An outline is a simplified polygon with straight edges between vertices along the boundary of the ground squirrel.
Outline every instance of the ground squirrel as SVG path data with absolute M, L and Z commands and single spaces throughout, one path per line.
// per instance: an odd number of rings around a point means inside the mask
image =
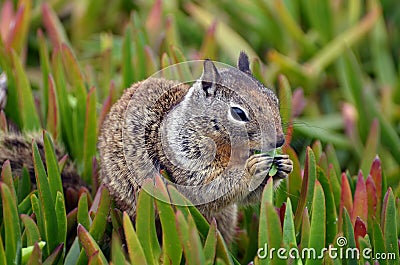
M 172 182 L 179 186 L 181 191 L 194 202 L 207 219 L 216 218 L 219 230 L 227 241 L 232 240 L 236 223 L 237 205 L 259 203 L 272 163 L 279 169 L 273 177 L 277 181 L 286 177 L 292 170 L 292 162 L 287 155 L 269 156 L 266 152 L 284 145 L 284 135 L 282 130 L 278 100 L 274 93 L 254 78 L 250 70 L 248 56 L 241 51 L 236 68 L 231 67 L 218 69 L 212 61 L 205 59 L 202 76 L 190 86 L 179 82 L 160 78 L 151 78 L 132 85 L 112 107 L 102 127 L 98 143 L 100 158 L 100 179 L 107 186 L 119 207 L 134 217 L 137 193 L 143 180 L 156 175 L 162 169 L 168 173 Z

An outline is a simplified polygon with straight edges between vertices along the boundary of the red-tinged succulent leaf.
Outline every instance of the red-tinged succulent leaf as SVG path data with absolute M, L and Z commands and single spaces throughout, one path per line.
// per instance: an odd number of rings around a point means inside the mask
M 373 179 L 371 175 L 368 175 L 366 182 L 366 187 L 368 202 L 368 210 L 369 216 L 374 217 L 378 217 L 376 216 L 380 214 L 377 214 L 377 190 Z
M 77 217 L 78 223 L 85 227 L 86 230 L 89 230 L 91 224 L 91 220 L 88 213 L 88 198 L 87 200 L 88 194 L 86 193 L 82 193 L 79 199 L 78 206 L 78 210 Z
M 96 213 L 92 223 L 89 231 L 93 238 L 97 241 L 99 241 L 103 236 L 106 229 L 107 222 L 107 218 L 109 214 L 110 209 L 111 199 L 110 194 L 108 190 L 105 186 L 101 186 L 101 187 L 98 191 L 99 197 L 100 195 L 98 206 L 96 210 Z M 94 207 L 90 208 L 94 210 Z M 92 207 L 94 204 L 93 202 Z
M 343 218 L 343 208 L 345 208 L 349 211 L 352 211 L 353 207 L 352 192 L 351 193 L 350 185 L 347 178 L 346 173 L 342 172 L 341 185 L 341 198 L 340 202 L 339 219 L 339 231 L 341 231 Z
M 299 231 L 303 211 L 305 207 L 310 208 L 312 207 L 312 201 L 313 197 L 316 178 L 316 164 L 314 155 L 312 149 L 309 147 L 307 147 L 306 155 L 306 159 L 304 173 L 301 190 L 300 197 L 296 210 L 295 217 L 295 223 L 296 231 Z
M 93 109 L 93 105 L 92 101 L 96 101 L 96 93 L 92 93 L 90 97 L 87 94 L 83 73 L 72 49 L 65 43 L 61 43 L 61 58 L 63 65 L 64 72 L 67 77 L 67 79 L 71 85 L 71 91 L 73 96 L 76 100 L 76 104 L 72 113 L 69 113 L 71 119 L 74 126 L 72 126 L 73 143 L 78 146 L 84 146 L 85 144 L 84 138 L 86 132 L 84 128 L 88 126 L 86 117 L 87 109 Z M 84 157 L 84 151 L 88 152 L 85 147 L 84 149 L 75 147 L 75 151 L 74 158 L 79 161 L 85 160 Z M 87 183 L 91 183 L 91 178 L 84 174 L 83 176 Z M 90 148 L 90 152 L 93 152 L 92 142 L 97 140 L 96 136 L 91 140 Z M 97 126 L 94 126 L 89 132 L 93 131 L 96 133 Z M 93 116 L 96 115 L 96 111 L 92 111 L 89 116 Z M 85 122 L 79 122 L 77 121 L 85 119 Z M 90 98 L 90 107 L 87 99 Z M 90 157 L 89 162 L 90 164 L 92 157 Z M 64 95 L 60 95 L 61 99 Z M 93 121 L 92 117 L 89 121 Z M 94 118 L 94 124 L 96 121 Z
M 255 51 L 251 47 L 246 40 L 242 38 L 239 34 L 226 24 L 220 20 L 217 26 L 216 31 L 216 39 L 221 48 L 234 60 L 236 60 L 237 56 L 241 50 L 245 50 L 248 54 L 250 58 L 257 57 Z M 199 23 L 205 28 L 207 28 L 214 22 L 215 16 L 205 9 L 199 6 L 192 3 L 187 2 L 185 8 L 194 20 Z
M 81 101 L 86 99 L 86 93 L 84 81 L 84 75 L 82 70 L 81 69 L 77 59 L 72 48 L 67 44 L 62 42 L 61 46 L 62 58 L 64 65 L 64 67 L 69 70 L 65 72 L 69 80 L 75 85 L 74 90 L 76 91 L 76 95 L 77 97 L 81 97 Z
M 105 257 L 100 248 L 96 242 L 92 237 L 88 231 L 80 224 L 78 224 L 77 230 L 79 241 L 81 245 L 85 251 L 86 255 L 89 257 L 93 256 L 97 252 L 99 252 L 100 258 L 103 264 L 107 264 L 107 261 Z
M 278 207 L 277 210 L 279 215 L 282 227 L 283 230 L 283 228 L 285 215 L 286 209 L 286 203 L 284 202 L 279 209 Z
M 292 102 L 292 114 L 293 118 L 298 117 L 303 111 L 307 104 L 307 102 L 304 96 L 304 93 L 302 88 L 298 88 L 293 91 Z
M 78 210 L 79 209 L 75 208 L 67 214 L 67 235 L 68 235 L 76 228 L 77 220 L 77 214 Z
M 58 165 L 61 173 L 63 171 L 67 161 L 68 161 L 68 155 L 64 155 L 58 162 Z
M 42 251 L 37 241 L 36 243 L 34 243 L 32 252 L 27 263 L 29 265 L 42 265 Z
M 97 251 L 92 255 L 89 258 L 88 265 L 105 265 L 107 264 L 105 260 L 103 258 L 102 260 L 102 255 L 103 255 L 100 250 L 98 251 Z M 111 261 L 109 264 L 115 265 Z
M 357 217 L 359 217 L 363 220 L 366 221 L 368 217 L 368 205 L 367 192 L 365 183 L 364 178 L 361 171 L 359 171 L 359 173 L 355 191 L 353 208 L 351 212 L 351 220 L 353 225 L 354 225 Z
M 63 253 L 64 245 L 64 243 L 62 243 L 58 245 L 53 251 L 46 259 L 43 263 L 43 265 L 48 265 L 57 264 L 57 263 L 61 257 Z
M 13 2 L 10 0 L 6 0 L 1 7 L 1 11 L 0 15 L 1 19 L 0 28 L 0 35 L 2 40 L 7 40 L 9 33 L 11 24 L 12 25 L 15 15 L 14 11 Z
M 58 47 L 63 43 L 67 43 L 68 41 L 67 36 L 63 27 L 61 23 L 56 14 L 49 5 L 48 3 L 44 2 L 43 1 L 42 8 L 42 15 L 43 23 L 46 29 L 48 35 L 54 47 Z
M 324 152 L 322 152 L 320 158 L 318 162 L 318 166 L 320 167 L 325 174 L 329 171 L 328 159 L 326 153 Z
M 286 130 L 285 141 L 285 145 L 283 146 L 289 146 L 291 142 L 293 134 L 293 119 L 291 119 Z
M 216 256 L 217 237 L 218 233 L 217 228 L 217 224 L 215 218 L 213 218 L 210 224 L 210 228 L 203 248 L 204 255 L 206 259 L 206 264 L 214 264 L 215 254 Z
M 322 145 L 320 140 L 316 140 L 312 145 L 311 147 L 313 151 L 315 158 L 315 159 L 319 164 L 320 160 L 322 153 Z
M 187 221 L 184 216 L 180 210 L 178 210 L 175 215 L 175 222 L 177 231 L 179 236 L 183 251 L 185 257 L 188 264 L 205 264 L 205 259 L 204 254 L 202 250 L 200 238 L 194 224 L 193 218 L 189 215 Z
M 161 32 L 163 31 L 164 23 L 163 14 L 162 1 L 160 0 L 156 0 L 153 5 L 146 20 L 145 24 L 146 32 L 150 40 L 150 43 L 157 43 L 159 37 Z
M 388 201 L 389 195 L 389 190 L 388 190 L 385 195 L 384 199 L 383 199 L 381 215 L 381 225 L 382 231 L 384 234 L 384 228 L 386 221 L 386 213 Z
M 371 166 L 370 173 L 371 176 L 374 181 L 376 188 L 378 211 L 379 213 L 381 203 L 382 201 L 382 195 L 384 191 L 382 189 L 382 173 L 381 162 L 378 156 L 376 156 Z
M 9 132 L 8 131 L 8 125 L 6 117 L 3 110 L 1 110 L 0 113 L 0 130 L 5 133 Z
M 48 77 L 48 97 L 47 101 L 48 103 L 47 116 L 47 120 L 46 127 L 49 132 L 54 140 L 57 140 L 59 129 L 59 112 L 57 102 L 57 98 L 55 84 L 53 77 L 50 74 Z
M 84 193 L 88 194 L 87 195 L 88 204 L 89 208 L 90 208 L 93 202 L 90 191 L 86 187 L 82 186 L 82 188 L 81 186 L 78 192 L 79 197 Z
M 367 233 L 366 223 L 358 217 L 357 217 L 355 222 L 354 229 L 354 234 L 356 242 L 356 245 L 359 250 L 360 248 L 358 240 L 358 237 L 364 238 L 364 237 Z
M 11 24 L 9 24 L 9 31 L 7 35 L 7 39 L 5 41 L 5 47 L 8 49 L 12 48 L 19 54 L 21 54 L 23 48 L 27 38 L 28 29 L 29 25 L 31 12 L 32 2 L 31 0 L 24 0 L 19 2 L 18 10 L 17 11 Z

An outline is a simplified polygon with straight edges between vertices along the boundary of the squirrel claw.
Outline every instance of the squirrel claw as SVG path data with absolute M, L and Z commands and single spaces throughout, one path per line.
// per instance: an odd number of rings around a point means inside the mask
M 291 159 L 290 159 L 288 155 L 279 155 L 274 158 L 274 163 L 277 167 L 278 171 L 274 178 L 281 179 L 288 177 L 288 175 L 292 172 L 293 168 L 293 163 Z

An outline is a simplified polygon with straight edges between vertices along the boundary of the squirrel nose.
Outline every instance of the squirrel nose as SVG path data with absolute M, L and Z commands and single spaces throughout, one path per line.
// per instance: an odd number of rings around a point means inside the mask
M 285 144 L 285 139 L 284 135 L 280 135 L 282 136 L 277 136 L 276 141 L 276 148 L 278 148 L 282 146 L 283 146 L 284 142 Z

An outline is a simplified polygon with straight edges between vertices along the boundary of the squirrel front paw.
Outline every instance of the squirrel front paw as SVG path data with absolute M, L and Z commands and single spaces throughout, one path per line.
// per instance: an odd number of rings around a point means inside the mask
M 272 177 L 275 179 L 283 179 L 287 177 L 292 172 L 293 168 L 293 163 L 289 156 L 285 154 L 281 155 L 275 155 L 273 163 L 276 165 L 277 169 L 277 173 Z
M 291 173 L 293 169 L 293 163 L 289 156 L 285 154 L 281 155 L 277 155 L 273 157 L 266 153 L 256 154 L 249 157 L 246 162 L 246 168 L 249 175 L 254 181 L 262 181 L 266 178 L 268 178 L 272 165 L 276 165 L 277 172 L 272 177 L 275 179 L 283 179 L 287 177 Z
M 271 157 L 269 154 L 265 153 L 260 153 L 262 154 L 255 154 L 249 157 L 246 162 L 246 169 L 249 175 L 253 181 L 257 182 L 262 181 L 268 176 L 268 173 L 272 166 L 275 157 Z

